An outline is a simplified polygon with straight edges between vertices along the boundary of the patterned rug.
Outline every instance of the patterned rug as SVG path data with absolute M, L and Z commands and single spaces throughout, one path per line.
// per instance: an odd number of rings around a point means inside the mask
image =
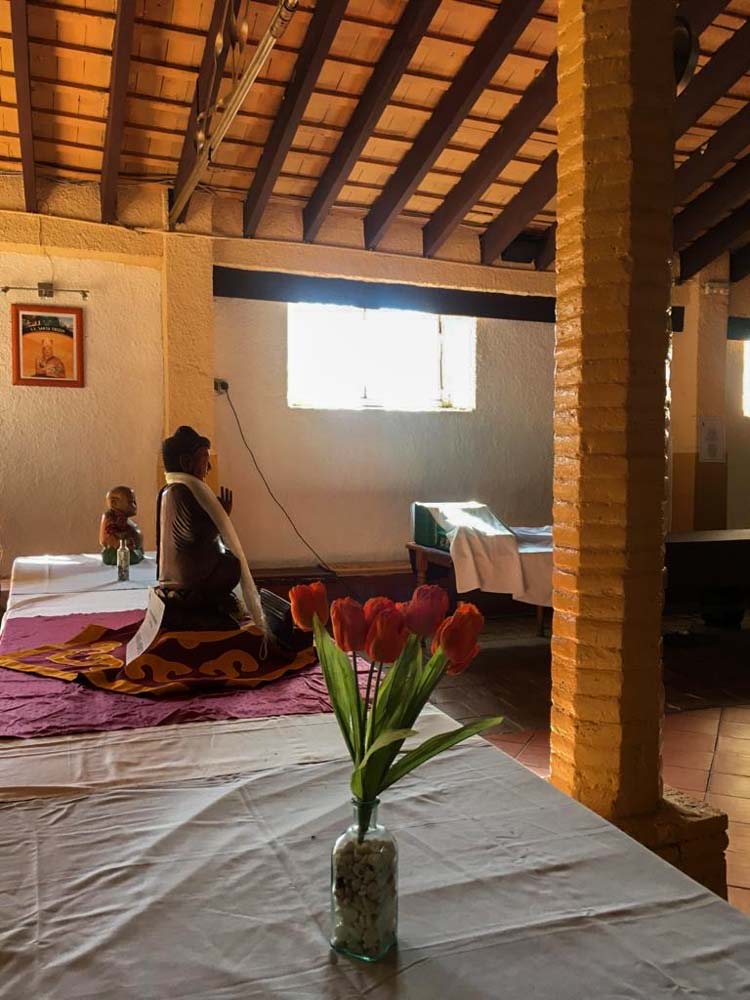
M 9 619 L 0 640 L 0 657 L 13 663 L 13 669 L 0 669 L 0 738 L 23 738 L 198 722 L 330 712 L 330 704 L 322 674 L 310 650 L 305 663 L 262 664 L 260 673 L 244 671 L 248 684 L 236 685 L 237 677 L 200 675 L 193 687 L 186 685 L 184 674 L 165 683 L 174 685 L 170 692 L 149 690 L 155 676 L 144 669 L 144 678 L 124 679 L 140 688 L 139 694 L 156 694 L 152 697 L 134 697 L 127 687 L 98 687 L 93 683 L 93 672 L 102 671 L 105 680 L 115 677 L 122 667 L 115 664 L 94 664 L 82 658 L 81 650 L 69 644 L 93 625 L 109 633 L 109 638 L 95 637 L 94 642 L 118 643 L 115 649 L 98 649 L 96 656 L 121 660 L 122 641 L 136 631 L 143 618 L 142 611 Z M 44 662 L 55 655 L 75 662 Z M 40 663 L 18 664 L 28 656 Z M 57 647 L 44 652 L 28 653 L 43 647 Z M 170 647 L 165 643 L 163 651 L 165 660 Z M 277 679 L 272 680 L 270 674 L 280 669 Z M 88 667 L 92 674 L 85 676 Z

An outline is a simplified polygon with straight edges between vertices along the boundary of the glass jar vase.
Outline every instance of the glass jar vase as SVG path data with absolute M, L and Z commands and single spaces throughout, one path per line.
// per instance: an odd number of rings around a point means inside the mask
M 378 800 L 367 802 L 353 800 L 353 822 L 333 845 L 331 867 L 331 945 L 337 951 L 358 959 L 371 962 L 381 959 L 396 942 L 397 922 L 397 847 L 394 837 L 377 822 Z

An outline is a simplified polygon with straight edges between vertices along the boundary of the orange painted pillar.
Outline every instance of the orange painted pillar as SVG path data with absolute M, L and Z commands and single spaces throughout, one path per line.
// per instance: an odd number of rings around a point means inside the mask
M 663 695 L 660 628 L 664 530 L 666 373 L 671 275 L 674 81 L 672 63 L 674 4 L 640 0 L 559 0 L 557 306 L 554 495 L 554 625 L 552 647 L 551 781 L 605 817 L 614 819 L 653 813 L 660 800 L 660 738 Z

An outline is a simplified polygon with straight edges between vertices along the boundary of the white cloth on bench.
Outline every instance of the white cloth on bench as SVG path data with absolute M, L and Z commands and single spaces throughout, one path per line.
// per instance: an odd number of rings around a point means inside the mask
M 477 589 L 492 593 L 511 594 L 515 600 L 536 605 L 552 606 L 552 526 L 536 527 L 509 527 L 501 521 L 487 505 L 471 502 L 467 503 L 429 503 L 421 505 L 427 507 L 448 535 L 451 556 L 454 566 L 457 590 L 462 593 Z

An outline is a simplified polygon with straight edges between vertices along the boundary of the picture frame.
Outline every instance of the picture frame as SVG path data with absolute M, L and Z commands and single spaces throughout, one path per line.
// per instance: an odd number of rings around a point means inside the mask
M 12 385 L 80 388 L 84 386 L 84 337 L 83 310 L 79 307 L 30 304 L 12 304 Z

